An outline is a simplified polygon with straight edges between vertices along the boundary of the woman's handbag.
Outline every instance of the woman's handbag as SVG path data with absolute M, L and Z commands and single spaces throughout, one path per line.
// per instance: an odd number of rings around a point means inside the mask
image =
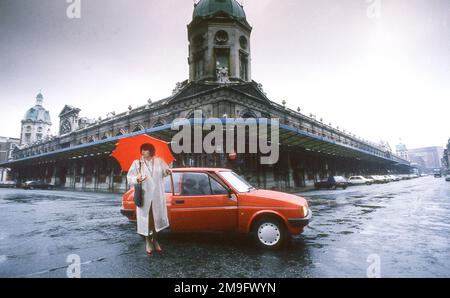
M 134 202 L 137 207 L 142 207 L 143 203 L 143 193 L 142 182 L 138 182 L 134 184 Z M 142 176 L 141 169 L 141 161 L 139 161 L 139 172 Z

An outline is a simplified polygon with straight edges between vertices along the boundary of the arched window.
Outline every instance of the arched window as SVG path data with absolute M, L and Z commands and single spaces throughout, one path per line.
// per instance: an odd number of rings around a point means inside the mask
M 247 110 L 242 111 L 241 116 L 241 118 L 247 119 L 250 118 L 257 118 L 256 114 L 252 111 L 247 109 Z
M 133 132 L 137 132 L 142 131 L 144 130 L 142 126 L 140 125 L 136 125 L 136 126 L 133 130 Z
M 165 124 L 161 121 L 159 120 L 152 126 L 155 127 L 159 127 L 164 125 Z

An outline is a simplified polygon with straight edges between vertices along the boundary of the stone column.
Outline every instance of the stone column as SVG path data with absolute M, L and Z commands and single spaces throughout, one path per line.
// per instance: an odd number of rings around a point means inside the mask
M 287 163 L 288 177 L 287 175 L 288 180 L 287 183 L 287 188 L 291 188 L 295 187 L 294 175 L 294 171 L 292 167 L 292 165 L 290 153 L 289 151 L 286 152 Z
M 56 186 L 56 172 L 57 174 L 56 167 L 57 167 L 56 164 L 54 164 L 51 177 L 51 181 L 50 183 Z

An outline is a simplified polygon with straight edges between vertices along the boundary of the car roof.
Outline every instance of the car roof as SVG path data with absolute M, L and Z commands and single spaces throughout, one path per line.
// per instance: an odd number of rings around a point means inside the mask
M 184 168 L 172 168 L 171 171 L 176 172 L 208 172 L 225 171 L 233 171 L 230 169 L 220 168 L 202 167 L 188 167 Z

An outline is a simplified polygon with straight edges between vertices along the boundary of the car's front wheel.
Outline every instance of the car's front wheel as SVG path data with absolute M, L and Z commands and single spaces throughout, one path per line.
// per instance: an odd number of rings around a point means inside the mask
M 281 247 L 286 243 L 287 239 L 287 232 L 283 223 L 278 219 L 270 217 L 266 217 L 258 220 L 255 224 L 253 230 L 253 235 L 259 246 L 269 249 L 277 249 Z

